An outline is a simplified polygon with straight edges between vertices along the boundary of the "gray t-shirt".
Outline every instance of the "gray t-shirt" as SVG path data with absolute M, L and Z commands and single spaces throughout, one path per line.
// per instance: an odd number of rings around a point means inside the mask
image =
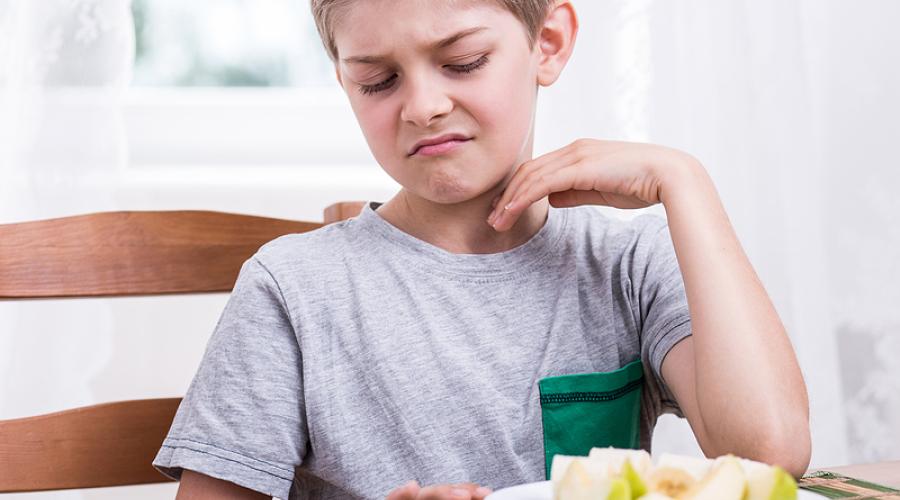
M 360 216 L 307 233 L 284 236 L 265 245 L 244 265 L 229 301 L 210 340 L 202 362 L 153 465 L 176 480 L 184 467 L 283 499 L 383 498 L 390 490 L 413 478 L 422 484 L 472 482 L 495 489 L 545 479 L 538 381 L 548 376 L 611 371 L 641 357 L 646 378 L 641 403 L 641 445 L 647 449 L 658 414 L 679 411 L 659 374 L 662 360 L 673 345 L 690 334 L 690 320 L 682 280 L 664 218 L 645 215 L 626 222 L 606 217 L 594 207 L 550 208 L 546 223 L 536 235 L 519 247 L 497 254 L 453 254 L 414 237 L 387 223 L 368 203 Z

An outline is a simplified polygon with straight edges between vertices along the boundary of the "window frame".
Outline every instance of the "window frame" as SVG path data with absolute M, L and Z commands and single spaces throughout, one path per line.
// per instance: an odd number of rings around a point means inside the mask
M 374 160 L 343 91 L 336 84 L 332 87 L 129 87 L 124 91 L 122 106 L 124 128 L 129 147 L 128 169 L 142 169 L 180 165 L 203 167 L 238 166 L 314 166 L 374 165 Z

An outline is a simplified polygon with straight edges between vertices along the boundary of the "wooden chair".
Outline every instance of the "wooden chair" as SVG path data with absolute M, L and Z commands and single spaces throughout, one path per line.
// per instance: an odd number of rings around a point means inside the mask
M 358 215 L 364 202 L 342 202 L 327 207 L 324 223 L 295 221 L 207 211 L 135 212 L 108 212 L 40 221 L 0 225 L 0 299 L 119 296 L 217 292 L 231 291 L 241 266 L 261 245 L 283 234 L 312 231 L 326 224 Z M 150 465 L 169 429 L 181 397 L 113 402 L 72 409 L 44 415 L 0 421 L 0 492 L 20 492 L 132 485 L 170 481 Z

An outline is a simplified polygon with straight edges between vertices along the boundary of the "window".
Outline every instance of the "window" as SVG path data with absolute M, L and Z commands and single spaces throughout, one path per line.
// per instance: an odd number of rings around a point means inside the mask
M 333 69 L 323 49 L 309 11 L 309 2 L 304 0 L 194 0 L 187 2 L 176 0 L 132 0 L 132 9 L 135 25 L 136 51 L 133 86 L 200 86 L 251 87 L 304 87 L 330 85 L 333 79 Z
M 176 166 L 372 165 L 373 161 L 343 92 L 335 81 L 333 66 L 324 51 L 309 10 L 309 0 L 132 0 L 136 49 L 132 83 L 125 101 L 125 122 L 129 145 L 130 166 L 137 168 Z

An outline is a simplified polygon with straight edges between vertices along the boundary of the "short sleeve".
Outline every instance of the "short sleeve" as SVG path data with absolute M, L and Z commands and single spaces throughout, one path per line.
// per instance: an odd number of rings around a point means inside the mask
M 301 352 L 283 297 L 275 279 L 255 256 L 244 263 L 230 298 L 209 341 L 199 368 L 178 410 L 172 425 L 152 465 L 176 481 L 186 469 L 228 481 L 262 493 L 283 499 L 288 498 L 296 467 L 300 465 L 307 445 Z
M 640 320 L 641 356 L 645 366 L 650 368 L 654 383 L 650 388 L 655 394 L 654 403 L 658 404 L 657 413 L 674 413 L 681 416 L 681 412 L 673 395 L 662 379 L 662 366 L 664 359 L 673 346 L 691 334 L 691 321 L 682 276 L 666 221 L 657 216 L 643 216 L 641 221 L 642 227 L 635 249 L 635 265 L 632 271 L 633 295 L 639 310 Z

